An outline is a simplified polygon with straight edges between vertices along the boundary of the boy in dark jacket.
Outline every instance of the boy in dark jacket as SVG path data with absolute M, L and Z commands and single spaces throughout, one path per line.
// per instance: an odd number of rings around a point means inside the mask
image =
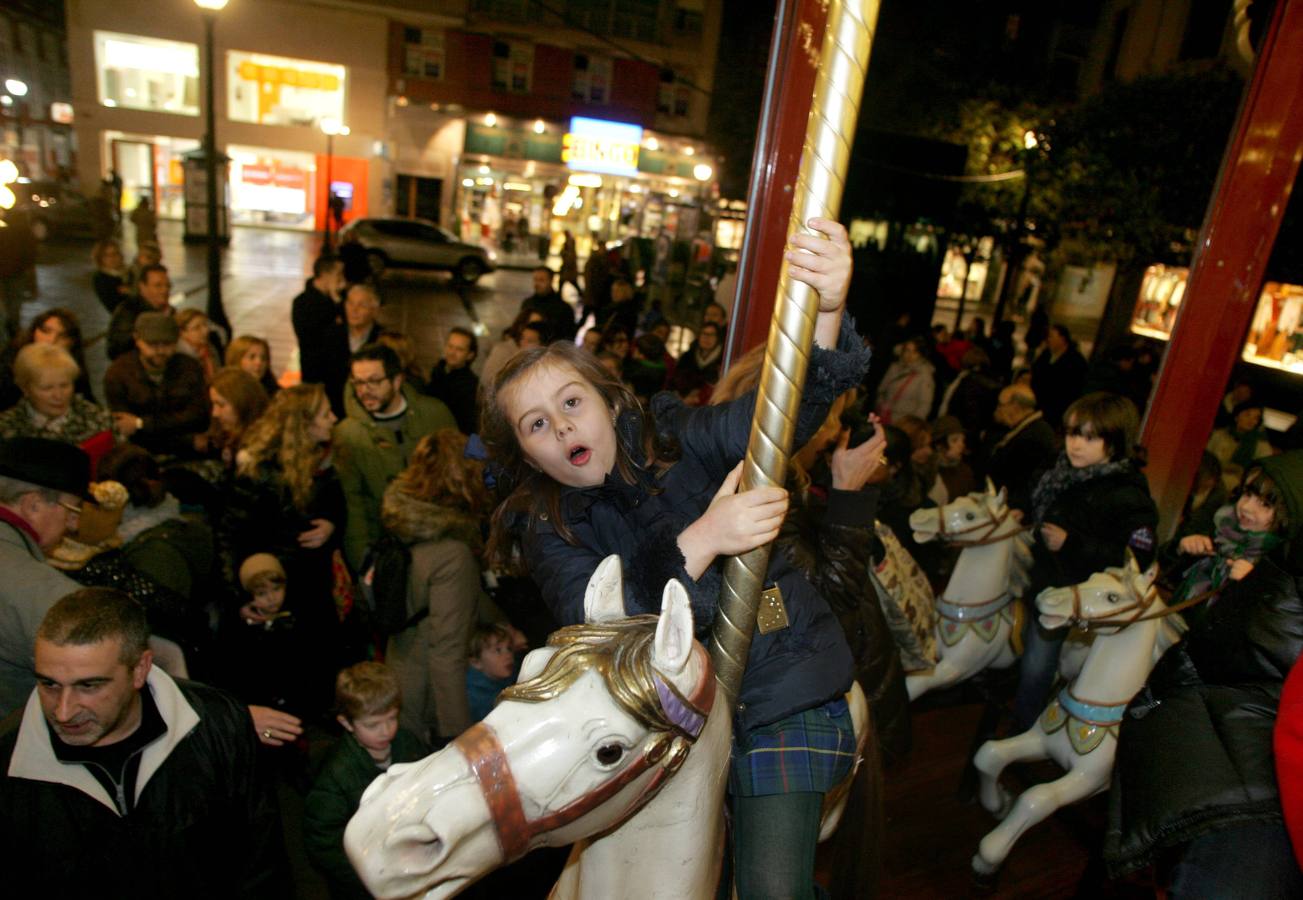
M 310 860 L 327 881 L 332 899 L 370 898 L 344 852 L 343 839 L 346 825 L 358 808 L 362 795 L 374 779 L 395 763 L 415 762 L 427 754 L 427 749 L 417 737 L 397 726 L 401 700 L 397 678 L 382 663 L 362 662 L 340 671 L 336 683 L 337 720 L 347 733 L 339 739 L 326 758 L 321 771 L 305 801 L 304 842 Z

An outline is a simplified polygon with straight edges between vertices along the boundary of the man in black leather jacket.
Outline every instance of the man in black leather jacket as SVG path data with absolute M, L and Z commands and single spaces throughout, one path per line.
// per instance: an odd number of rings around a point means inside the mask
M 9 860 L 4 872 L 9 896 L 173 898 L 280 898 L 289 895 L 283 872 L 279 814 L 258 762 L 257 740 L 246 709 L 230 696 L 199 684 L 173 680 L 152 663 L 144 610 L 124 592 L 95 587 L 70 594 L 51 607 L 38 631 L 35 652 L 37 686 L 21 714 L 11 715 L 0 730 L 0 844 Z

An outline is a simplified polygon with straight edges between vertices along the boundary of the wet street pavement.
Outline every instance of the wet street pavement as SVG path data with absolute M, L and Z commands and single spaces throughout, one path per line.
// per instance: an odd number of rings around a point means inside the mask
M 319 234 L 235 227 L 230 247 L 223 251 L 222 299 L 235 335 L 248 334 L 264 337 L 271 345 L 275 375 L 298 370 L 297 346 L 290 319 L 291 301 L 302 289 L 321 244 Z M 387 271 L 379 288 L 384 302 L 379 318 L 385 326 L 409 335 L 417 346 L 419 366 L 426 371 L 439 359 L 446 333 L 452 326 L 476 327 L 481 336 L 478 368 L 531 289 L 529 270 L 503 270 L 483 276 L 475 286 L 455 288 L 447 274 L 412 271 Z M 59 305 L 73 310 L 82 322 L 90 378 L 98 394 L 107 362 L 103 337 L 110 319 L 91 289 L 90 241 L 50 242 L 41 247 L 37 267 L 38 297 L 24 305 L 22 319 L 25 326 L 38 311 Z M 179 308 L 206 308 L 206 247 L 201 244 L 184 244 L 179 222 L 160 222 L 158 232 L 164 260 L 174 284 L 173 305 Z M 129 260 L 135 248 L 129 227 L 123 246 Z

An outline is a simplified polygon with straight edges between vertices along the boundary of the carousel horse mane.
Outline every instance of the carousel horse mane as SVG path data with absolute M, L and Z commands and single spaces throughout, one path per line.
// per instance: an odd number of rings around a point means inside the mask
M 601 676 L 612 698 L 621 709 L 647 728 L 654 731 L 671 731 L 677 728 L 665 715 L 657 688 L 652 656 L 658 615 L 647 614 L 609 622 L 576 624 L 559 629 L 548 638 L 547 646 L 558 650 L 547 661 L 541 672 L 530 680 L 507 687 L 500 695 L 499 700 L 535 703 L 555 700 L 587 672 L 595 672 Z

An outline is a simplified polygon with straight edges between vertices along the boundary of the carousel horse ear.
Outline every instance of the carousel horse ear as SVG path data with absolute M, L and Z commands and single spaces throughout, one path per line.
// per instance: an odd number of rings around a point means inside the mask
M 997 507 L 1003 508 L 1007 506 L 1007 488 L 1001 487 L 999 491 L 995 494 Z M 988 477 L 988 486 L 992 485 Z
M 692 651 L 694 626 L 690 602 L 686 591 L 677 580 L 671 580 L 665 585 L 661 610 L 654 639 L 653 662 L 656 669 L 667 675 L 675 675 L 682 671 Z
M 1138 587 L 1143 591 L 1148 591 L 1155 581 L 1159 573 L 1159 566 L 1156 559 L 1144 572 L 1139 572 L 1134 575 L 1138 582 Z
M 986 478 L 986 492 L 988 496 L 996 496 L 997 493 L 993 481 L 988 475 Z
M 626 618 L 624 606 L 622 583 L 622 568 L 619 556 L 613 554 L 602 561 L 591 577 L 587 587 L 584 601 L 585 621 L 590 624 L 598 624 Z
M 1133 576 L 1141 574 L 1141 570 L 1137 560 L 1131 548 L 1127 547 L 1125 550 L 1124 561 L 1124 568 L 1128 574 Z

